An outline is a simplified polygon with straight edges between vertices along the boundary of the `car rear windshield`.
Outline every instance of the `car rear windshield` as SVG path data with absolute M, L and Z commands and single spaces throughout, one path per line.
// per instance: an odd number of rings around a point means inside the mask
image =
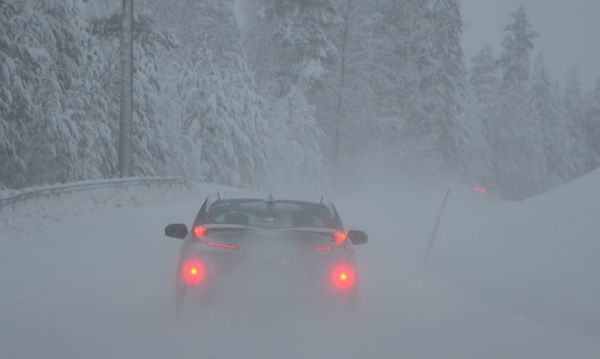
M 335 221 L 334 217 L 329 209 L 323 205 L 285 201 L 277 201 L 249 200 L 247 201 L 234 200 L 230 201 L 220 201 L 213 204 L 207 212 L 203 222 L 206 224 L 220 224 L 239 225 L 265 229 L 315 228 L 328 228 L 335 229 Z

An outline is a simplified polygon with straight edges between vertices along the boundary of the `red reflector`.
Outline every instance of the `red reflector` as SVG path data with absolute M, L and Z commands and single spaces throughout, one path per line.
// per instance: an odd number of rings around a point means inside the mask
M 196 226 L 193 231 L 195 236 L 198 238 L 205 236 L 208 230 L 206 227 L 200 226 Z
M 347 240 L 347 233 L 343 231 L 337 231 L 333 233 L 333 238 L 334 236 L 336 246 L 343 246 Z
M 335 267 L 332 272 L 331 277 L 332 283 L 336 289 L 342 291 L 346 291 L 350 290 L 354 288 L 356 282 L 356 278 L 355 271 L 353 267 L 347 264 L 342 264 Z
M 186 284 L 191 285 L 198 285 L 203 282 L 206 276 L 206 269 L 202 262 L 198 260 L 190 260 L 181 268 L 181 274 Z
M 229 249 L 237 249 L 238 247 L 237 245 L 227 244 L 212 242 L 206 242 L 207 245 L 214 247 L 224 248 Z

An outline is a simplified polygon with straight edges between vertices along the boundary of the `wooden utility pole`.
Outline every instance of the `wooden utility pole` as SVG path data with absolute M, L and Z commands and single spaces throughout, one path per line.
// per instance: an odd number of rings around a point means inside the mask
M 121 85 L 120 120 L 120 127 L 118 149 L 118 162 L 119 174 L 121 178 L 132 176 L 132 133 L 133 111 L 133 10 L 133 0 L 122 0 L 121 43 Z

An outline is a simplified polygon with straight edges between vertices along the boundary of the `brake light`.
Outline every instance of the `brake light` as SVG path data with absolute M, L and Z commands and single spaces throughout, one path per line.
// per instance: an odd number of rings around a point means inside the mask
M 328 251 L 333 249 L 333 246 L 329 245 L 327 246 L 322 246 L 313 248 L 313 251 Z
M 198 285 L 202 283 L 206 277 L 206 269 L 203 263 L 198 260 L 190 260 L 184 264 L 181 270 L 181 274 L 186 284 L 191 285 Z
M 356 277 L 354 268 L 348 264 L 342 264 L 335 267 L 334 268 L 331 274 L 331 280 L 333 285 L 335 289 L 342 291 L 348 291 L 354 288 L 356 283 Z
M 345 246 L 346 243 L 348 238 L 347 233 L 343 231 L 336 231 L 332 233 L 334 244 L 335 245 L 330 245 L 320 246 L 313 248 L 313 251 L 327 251 L 332 250 L 337 247 L 341 247 Z
M 205 237 L 208 231 L 208 228 L 201 226 L 196 226 L 193 231 L 195 236 L 195 237 L 204 243 L 209 246 L 214 247 L 229 249 L 237 249 L 238 247 L 237 245 L 227 244 L 215 242 L 207 241 L 203 240 L 203 237 Z
M 193 231 L 195 236 L 199 239 L 205 236 L 208 230 L 206 227 L 200 226 L 196 226 Z
M 216 247 L 228 249 L 236 249 L 239 247 L 236 245 L 228 244 L 213 242 L 204 242 L 208 245 L 214 247 Z
M 335 242 L 336 246 L 340 247 L 341 246 L 345 245 L 346 242 L 348 237 L 346 232 L 342 231 L 337 231 L 333 233 L 333 235 Z

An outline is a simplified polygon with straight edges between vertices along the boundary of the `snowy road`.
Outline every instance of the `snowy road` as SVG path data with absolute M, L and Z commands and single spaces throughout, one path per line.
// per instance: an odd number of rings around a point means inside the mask
M 506 278 L 511 278 L 509 267 L 503 275 L 481 263 L 486 260 L 486 248 L 469 242 L 486 231 L 485 226 L 468 225 L 474 218 L 484 223 L 488 219 L 475 199 L 457 201 L 451 207 L 429 267 L 422 266 L 423 253 L 441 194 L 428 198 L 416 193 L 408 192 L 378 197 L 365 208 L 345 199 L 337 202 L 347 226 L 364 229 L 370 234 L 370 244 L 359 249 L 363 295 L 358 319 L 338 322 L 324 319 L 309 308 L 223 308 L 202 320 L 180 323 L 173 318 L 173 281 L 180 242 L 162 237 L 164 225 L 175 221 L 190 223 L 199 205 L 197 201 L 83 214 L 58 220 L 51 218 L 21 231 L 0 229 L 0 358 L 278 358 L 282 357 L 305 358 L 564 358 L 595 357 L 600 354 L 598 308 L 593 296 L 598 285 L 592 287 L 589 300 L 557 301 L 578 306 L 556 318 L 539 310 L 555 307 L 556 299 L 530 306 L 538 297 L 521 287 L 519 279 L 509 283 L 518 286 L 507 291 Z M 470 255 L 480 257 L 469 264 L 465 264 L 466 255 L 456 253 L 468 247 L 474 249 Z M 466 273 L 480 264 L 481 273 Z M 493 282 L 482 284 L 481 276 L 488 276 Z

